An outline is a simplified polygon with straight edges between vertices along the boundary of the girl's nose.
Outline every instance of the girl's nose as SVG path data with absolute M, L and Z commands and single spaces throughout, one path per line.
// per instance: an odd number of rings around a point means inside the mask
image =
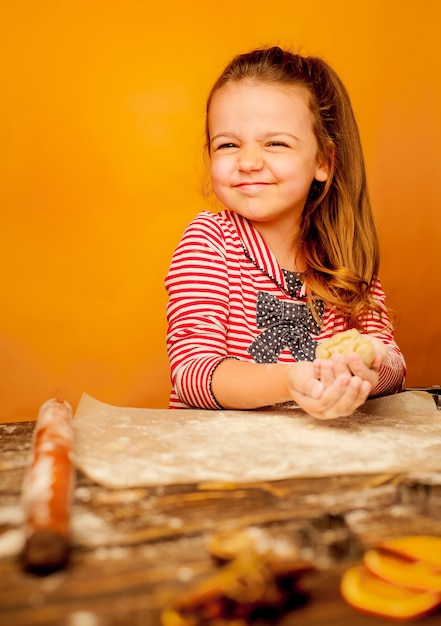
M 242 171 L 246 172 L 260 170 L 263 165 L 263 159 L 259 149 L 255 148 L 246 148 L 242 147 L 239 154 L 238 163 L 238 168 Z

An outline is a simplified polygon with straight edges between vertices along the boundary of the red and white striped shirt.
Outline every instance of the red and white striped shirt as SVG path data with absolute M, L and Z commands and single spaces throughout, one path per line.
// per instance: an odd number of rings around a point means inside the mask
M 226 210 L 218 213 L 202 212 L 190 223 L 173 255 L 165 283 L 169 298 L 167 309 L 168 328 L 167 344 L 170 363 L 172 387 L 169 408 L 185 408 L 194 407 L 213 409 L 220 408 L 211 391 L 211 377 L 216 366 L 224 359 L 230 357 L 248 361 L 254 360 L 248 350 L 261 332 L 256 324 L 256 306 L 259 292 L 267 292 L 282 302 L 293 302 L 293 298 L 288 294 L 285 276 L 274 255 L 254 227 L 245 218 Z M 371 395 L 383 395 L 399 391 L 404 381 L 405 371 L 404 359 L 395 341 L 385 306 L 385 296 L 380 283 L 376 281 L 372 289 L 372 295 L 381 306 L 382 315 L 375 313 L 365 322 L 364 331 L 381 339 L 388 347 L 388 356 L 381 368 L 379 382 Z M 347 329 L 343 316 L 325 305 L 321 330 L 312 338 L 322 340 Z M 295 360 L 287 345 L 276 358 L 279 363 L 291 363 Z M 306 306 L 305 300 L 300 299 L 295 301 Z

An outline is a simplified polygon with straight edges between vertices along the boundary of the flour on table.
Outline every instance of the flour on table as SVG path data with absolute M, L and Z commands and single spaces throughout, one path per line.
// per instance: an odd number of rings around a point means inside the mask
M 441 468 L 441 417 L 430 394 L 423 392 L 407 392 L 368 401 L 350 417 L 322 421 L 305 414 L 300 408 L 282 408 L 258 411 L 242 411 L 170 410 L 125 408 L 104 404 L 83 393 L 74 418 L 76 465 L 93 480 L 107 487 L 118 488 L 218 481 L 242 483 L 282 479 L 292 477 L 406 471 L 430 472 Z

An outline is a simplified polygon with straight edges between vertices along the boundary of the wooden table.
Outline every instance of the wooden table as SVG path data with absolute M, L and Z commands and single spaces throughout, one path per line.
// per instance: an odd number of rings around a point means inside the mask
M 42 577 L 25 572 L 20 561 L 21 522 L 20 517 L 20 491 L 35 421 L 0 425 L 0 624 L 7 626 L 58 625 L 72 626 L 159 625 L 161 608 L 199 576 L 212 572 L 217 567 L 206 548 L 206 539 L 212 532 L 227 527 L 262 526 L 271 536 L 287 538 L 312 557 L 319 570 L 309 579 L 310 598 L 305 605 L 286 614 L 279 623 L 285 626 L 352 626 L 391 624 L 390 620 L 375 618 L 352 609 L 339 596 L 339 583 L 342 572 L 360 559 L 362 551 L 387 536 L 419 533 L 441 535 L 441 470 L 439 480 L 417 481 L 410 474 L 394 475 L 390 474 L 283 480 L 242 486 L 208 484 L 110 490 L 96 484 L 78 472 L 73 513 L 73 545 L 67 569 Z M 439 612 L 412 623 L 441 624 Z

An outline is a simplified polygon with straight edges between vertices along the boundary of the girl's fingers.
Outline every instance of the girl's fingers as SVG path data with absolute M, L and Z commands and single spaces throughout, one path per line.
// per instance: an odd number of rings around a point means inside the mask
M 378 368 L 374 366 L 369 369 L 359 355 L 353 353 L 348 355 L 347 360 L 348 365 L 353 375 L 357 376 L 369 382 L 374 389 L 378 381 Z
M 370 383 L 355 376 L 341 375 L 335 379 L 332 385 L 326 388 L 319 399 L 315 399 L 296 392 L 293 393 L 293 399 L 309 414 L 319 419 L 334 419 L 338 417 L 347 416 L 351 415 L 367 398 L 371 389 Z

